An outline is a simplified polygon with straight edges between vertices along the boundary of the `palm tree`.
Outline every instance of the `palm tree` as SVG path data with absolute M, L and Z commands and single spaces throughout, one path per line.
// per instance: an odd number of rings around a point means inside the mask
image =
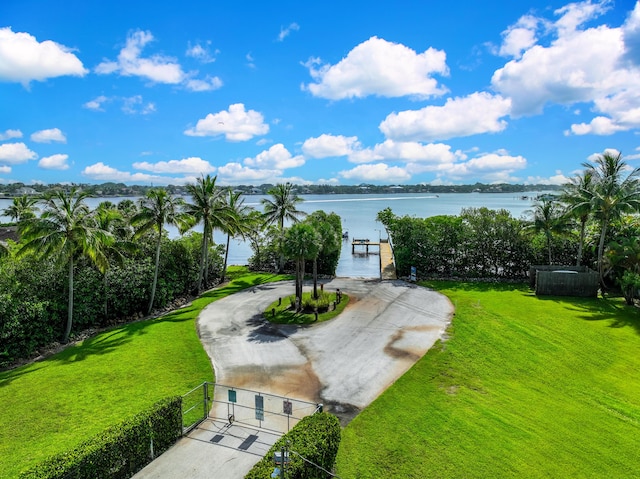
M 302 286 L 304 278 L 304 264 L 306 259 L 311 259 L 316 258 L 320 250 L 321 244 L 321 238 L 317 231 L 310 224 L 302 223 L 296 223 L 286 231 L 284 242 L 284 251 L 287 256 L 295 260 L 296 264 L 296 281 L 295 285 L 296 311 L 301 307 L 302 295 Z
M 328 215 L 323 211 L 319 210 L 312 213 L 307 219 L 320 236 L 320 248 L 317 255 L 313 259 L 313 296 L 316 300 L 318 296 L 317 289 L 317 268 L 318 258 L 321 254 L 326 255 L 339 251 L 341 247 L 341 232 L 336 232 L 329 219 Z
M 561 200 L 567 207 L 565 214 L 571 218 L 577 218 L 580 224 L 579 242 L 576 265 L 580 267 L 582 260 L 586 229 L 586 225 L 593 212 L 594 181 L 593 172 L 586 169 L 582 174 L 577 175 L 571 179 L 569 184 L 565 185 L 561 196 Z
M 159 188 L 153 188 L 148 190 L 146 195 L 139 200 L 139 212 L 133 216 L 131 221 L 136 229 L 134 238 L 138 238 L 149 231 L 153 231 L 157 236 L 154 275 L 152 286 L 151 295 L 147 314 L 151 313 L 155 297 L 159 267 L 159 263 L 163 228 L 165 224 L 171 225 L 182 226 L 184 222 L 184 218 L 181 214 L 181 209 L 182 203 L 181 199 L 169 195 L 165 189 Z
M 104 252 L 108 260 L 107 267 L 103 273 L 104 303 L 104 316 L 107 317 L 108 313 L 108 280 L 107 271 L 112 261 L 120 265 L 124 263 L 125 257 L 125 253 L 133 253 L 136 249 L 136 244 L 128 240 L 131 238 L 131 227 L 125 220 L 120 210 L 111 202 L 105 201 L 100 203 L 94 212 L 97 227 L 110 234 L 109 240 L 102 245 Z
M 603 259 L 605 242 L 607 231 L 612 221 L 620 217 L 622 213 L 637 211 L 640 207 L 640 184 L 638 178 L 640 168 L 631 169 L 622 159 L 622 155 L 607 152 L 597 157 L 594 164 L 588 162 L 582 164 L 593 177 L 594 187 L 592 201 L 594 214 L 600 223 L 600 236 L 598 248 L 598 266 L 601 285 L 604 286 L 604 264 Z
M 552 236 L 555 234 L 563 234 L 567 232 L 568 228 L 568 224 L 559 205 L 556 201 L 549 199 L 543 199 L 534 203 L 534 210 L 529 212 L 533 217 L 531 224 L 525 227 L 525 230 L 544 233 L 547 245 L 549 266 L 552 264 Z
M 262 199 L 264 210 L 263 216 L 266 225 L 277 223 L 281 235 L 280 246 L 280 251 L 279 272 L 282 272 L 284 265 L 284 255 L 282 251 L 282 236 L 284 233 L 284 221 L 288 220 L 294 223 L 297 222 L 299 217 L 306 214 L 296 208 L 296 204 L 304 201 L 292 192 L 293 185 L 288 182 L 284 184 L 278 184 L 267 192 L 272 198 L 271 200 L 267 199 Z
M 89 194 L 72 188 L 68 194 L 60 190 L 47 195 L 44 199 L 44 207 L 42 215 L 38 218 L 25 219 L 19 226 L 23 245 L 18 251 L 18 256 L 32 251 L 40 256 L 54 258 L 68 267 L 68 316 L 63 341 L 68 342 L 72 326 L 73 315 L 74 283 L 74 266 L 80 257 L 89 258 L 103 273 L 107 266 L 107 259 L 102 246 L 110 241 L 110 234 L 97 227 L 92 214 L 85 201 Z
M 35 213 L 40 210 L 36 206 L 38 200 L 36 198 L 25 195 L 14 197 L 11 205 L 3 211 L 3 215 L 8 216 L 14 221 L 19 222 L 23 221 L 23 220 L 35 217 Z
M 223 231 L 227 234 L 224 261 L 221 277 L 221 282 L 225 281 L 228 259 L 228 255 L 230 244 L 230 237 L 241 236 L 244 240 L 245 234 L 248 230 L 248 225 L 246 218 L 251 208 L 248 206 L 244 205 L 244 199 L 241 191 L 235 192 L 229 189 L 226 196 L 223 197 L 223 201 L 228 210 L 229 220 L 222 227 Z
M 213 234 L 215 229 L 234 229 L 234 220 L 233 213 L 224 200 L 225 190 L 216 187 L 217 176 L 212 177 L 208 175 L 204 177 L 198 178 L 196 184 L 187 185 L 186 189 L 192 198 L 192 202 L 185 205 L 184 211 L 190 218 L 187 229 L 201 223 L 203 224 L 203 234 L 201 252 L 201 263 L 197 288 L 198 294 L 201 290 L 203 281 L 208 284 L 209 256 L 209 246 L 213 241 Z

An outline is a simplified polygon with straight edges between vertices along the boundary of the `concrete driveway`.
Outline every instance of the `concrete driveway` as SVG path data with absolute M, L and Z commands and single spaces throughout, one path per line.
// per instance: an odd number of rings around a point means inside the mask
M 201 340 L 214 365 L 216 381 L 223 384 L 325 404 L 327 410 L 339 416 L 344 424 L 356 413 L 369 404 L 418 360 L 442 335 L 453 313 L 453 307 L 446 297 L 435 292 L 403 281 L 388 281 L 338 278 L 324 284 L 325 291 L 341 290 L 350 297 L 350 302 L 341 315 L 330 321 L 307 326 L 272 325 L 263 318 L 264 309 L 280 296 L 283 300 L 294 292 L 294 282 L 269 283 L 230 296 L 211 304 L 201 312 L 198 323 Z
M 271 283 L 254 287 L 212 303 L 201 312 L 198 323 L 201 340 L 214 365 L 216 381 L 221 384 L 324 404 L 326 410 L 337 415 L 343 425 L 369 404 L 406 371 L 442 336 L 453 314 L 453 306 L 446 297 L 433 291 L 401 281 L 390 281 L 338 278 L 323 284 L 326 291 L 339 289 L 350 297 L 350 302 L 341 315 L 330 321 L 307 326 L 272 325 L 262 317 L 264 310 L 279 297 L 284 299 L 295 291 L 293 282 Z M 202 424 L 134 477 L 138 479 L 183 477 L 200 478 L 211 477 L 242 478 L 278 438 L 267 431 L 231 426 L 212 419 Z M 246 450 L 235 446 L 250 437 L 254 442 L 253 450 Z

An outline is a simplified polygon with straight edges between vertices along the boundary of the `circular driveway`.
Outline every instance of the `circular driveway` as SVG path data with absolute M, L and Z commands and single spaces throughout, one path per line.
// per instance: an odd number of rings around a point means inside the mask
M 337 278 L 323 284 L 326 291 L 340 290 L 349 296 L 350 302 L 339 316 L 329 321 L 307 326 L 277 325 L 269 323 L 263 316 L 264 311 L 273 301 L 294 294 L 294 283 L 290 281 L 259 285 L 209 304 L 199 315 L 198 326 L 201 340 L 213 364 L 217 383 L 326 404 L 326 409 L 346 419 L 368 405 L 417 361 L 443 334 L 453 314 L 453 306 L 445 296 L 425 288 L 401 281 L 385 281 L 347 278 Z

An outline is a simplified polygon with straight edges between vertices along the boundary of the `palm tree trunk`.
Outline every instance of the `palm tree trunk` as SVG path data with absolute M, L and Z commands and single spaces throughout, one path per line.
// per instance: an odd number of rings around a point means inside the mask
M 300 310 L 299 309 L 301 304 L 301 296 L 299 292 L 301 288 L 300 287 L 300 261 L 296 259 L 295 286 L 295 308 L 296 312 Z
M 313 263 L 313 295 L 314 299 L 318 299 L 317 286 L 317 258 L 314 258 Z
M 549 234 L 547 234 L 547 241 L 548 253 L 548 257 L 549 265 L 553 264 L 552 263 L 551 243 L 551 238 Z
M 157 282 L 158 275 L 160 254 L 161 244 L 161 234 L 159 231 L 158 236 L 158 240 L 156 249 L 155 262 L 154 277 L 152 285 L 151 297 L 150 300 L 147 315 L 151 314 L 155 297 Z
M 68 282 L 69 280 L 68 313 L 66 328 L 63 339 L 63 343 L 68 343 L 72 326 L 73 316 L 74 290 L 73 284 L 74 276 L 74 260 L 72 255 L 69 261 Z
M 227 234 L 227 238 L 225 251 L 224 262 L 221 277 L 221 282 L 225 281 L 226 272 L 227 268 L 228 256 L 230 241 L 230 234 Z
M 107 274 L 106 270 L 103 276 L 103 283 L 104 299 L 103 312 L 105 320 L 107 319 L 108 309 L 108 287 Z
M 576 266 L 580 266 L 582 261 L 583 250 L 584 240 L 586 228 L 586 221 L 581 221 L 580 235 Z
M 598 249 L 598 266 L 600 278 L 600 283 L 602 288 L 604 289 L 604 267 L 603 260 L 604 246 L 605 240 L 608 221 L 607 219 L 603 219 L 601 229 L 601 234 Z
M 197 293 L 199 294 L 201 291 L 203 278 L 204 276 L 205 264 L 207 260 L 206 256 L 207 248 L 208 250 L 206 231 L 203 236 L 201 250 L 201 255 L 200 268 L 197 286 Z

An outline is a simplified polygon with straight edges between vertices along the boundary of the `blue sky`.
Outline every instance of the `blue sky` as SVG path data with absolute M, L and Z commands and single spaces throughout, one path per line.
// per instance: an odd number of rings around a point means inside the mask
M 291 182 L 302 184 L 376 184 L 563 183 L 596 155 L 609 150 L 619 151 L 631 166 L 640 166 L 640 7 L 636 1 L 493 1 L 459 0 L 455 2 L 397 1 L 252 2 L 211 1 L 163 2 L 3 0 L 0 4 L 0 182 L 168 184 L 187 184 L 204 174 L 217 175 L 219 185 Z

